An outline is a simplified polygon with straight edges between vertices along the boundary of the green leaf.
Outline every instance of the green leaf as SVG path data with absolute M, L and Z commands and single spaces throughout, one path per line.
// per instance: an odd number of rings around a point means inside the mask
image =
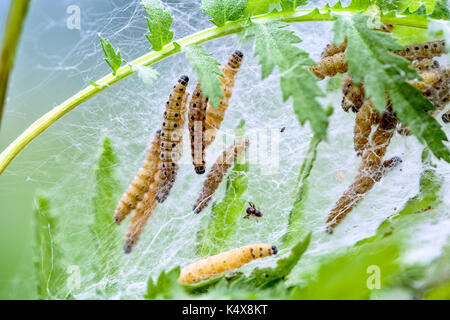
M 412 27 L 400 26 L 395 26 L 395 27 L 392 32 L 393 36 L 398 40 L 396 41 L 402 45 L 420 43 L 428 41 L 429 41 L 428 31 L 425 29 L 421 29 Z
M 117 166 L 117 161 L 111 140 L 106 136 L 103 141 L 101 153 L 98 159 L 97 166 L 95 173 L 95 191 L 93 199 L 94 216 L 91 228 L 97 248 L 95 258 L 97 262 L 96 265 L 99 278 L 110 278 L 114 275 L 118 268 L 119 257 L 121 256 L 121 245 L 122 237 L 113 221 L 112 214 L 114 210 L 121 192 L 120 185 L 116 177 L 115 171 Z
M 286 24 L 279 21 L 272 21 L 264 24 L 251 24 L 247 27 L 245 36 L 248 38 L 255 37 L 254 51 L 255 55 L 259 56 L 259 62 L 262 68 L 262 77 L 263 79 L 270 75 L 276 64 L 280 73 L 280 83 L 284 101 L 292 97 L 294 109 L 300 123 L 303 124 L 308 120 L 314 133 L 325 137 L 328 124 L 327 117 L 325 111 L 316 99 L 324 95 L 317 83 L 317 78 L 304 67 L 313 65 L 314 61 L 309 57 L 308 53 L 294 45 L 302 40 L 291 31 L 285 30 Z
M 42 196 L 37 196 L 35 200 L 34 217 L 34 232 L 35 240 L 33 244 L 34 258 L 34 264 L 37 283 L 38 298 L 42 300 L 53 299 L 58 299 L 65 298 L 60 293 L 65 287 L 65 272 L 61 262 L 61 252 L 55 241 L 56 232 L 55 227 L 55 219 L 51 216 L 49 200 Z
M 168 272 L 162 271 L 155 283 L 151 277 L 149 278 L 147 288 L 147 292 L 144 296 L 144 298 L 149 300 L 172 299 L 186 299 L 187 295 L 184 291 L 183 287 L 178 281 L 179 276 L 180 272 L 180 267 L 176 267 Z
M 115 50 L 109 41 L 105 41 L 101 36 L 100 39 L 103 51 L 105 55 L 104 59 L 108 64 L 112 70 L 113 75 L 116 75 L 117 70 L 119 69 L 122 64 L 123 59 L 122 61 L 121 55 L 119 50 L 115 51 Z
M 148 16 L 146 18 L 148 27 L 150 34 L 146 36 L 148 40 L 152 45 L 152 49 L 156 51 L 160 51 L 163 47 L 165 45 L 171 42 L 175 33 L 170 29 L 173 21 L 170 10 L 164 8 L 160 0 L 143 0 L 142 4 Z
M 368 299 L 372 291 L 370 288 L 373 284 L 371 276 L 376 276 L 375 272 L 380 271 L 380 284 L 381 288 L 387 287 L 393 279 L 393 275 L 397 275 L 399 268 L 396 261 L 399 255 L 399 248 L 392 242 L 387 244 L 368 244 L 354 248 L 350 248 L 344 252 L 333 256 L 328 256 L 324 258 L 316 276 L 306 281 L 300 286 L 295 289 L 292 298 L 295 299 L 321 300 L 326 299 L 334 300 L 351 299 Z
M 221 87 L 221 82 L 217 76 L 224 76 L 219 68 L 220 64 L 210 53 L 198 45 L 192 45 L 187 47 L 183 47 L 182 49 L 191 67 L 196 71 L 198 79 L 200 83 L 203 94 L 208 97 L 214 107 L 218 107 L 219 99 L 224 96 Z
M 437 286 L 430 289 L 429 290 L 422 298 L 424 300 L 450 300 L 450 280 L 443 283 L 438 284 Z
M 248 0 L 247 3 L 245 13 L 246 16 L 251 16 L 258 15 L 271 12 L 275 9 L 281 8 L 280 3 L 281 0 Z
M 339 17 L 335 28 L 336 38 L 341 39 L 347 37 L 348 41 L 346 52 L 346 59 L 348 63 L 348 69 L 356 83 L 364 81 L 366 97 L 371 98 L 376 108 L 381 112 L 385 110 L 386 104 L 385 92 L 388 92 L 392 102 L 393 108 L 402 124 L 406 125 L 421 142 L 425 142 L 436 157 L 450 162 L 450 152 L 443 142 L 448 140 L 438 122 L 426 112 L 435 108 L 426 98 L 422 96 L 421 92 L 404 81 L 417 78 L 417 72 L 409 67 L 410 63 L 405 59 L 391 52 L 403 49 L 390 34 L 372 30 L 367 27 L 368 17 L 357 13 L 352 19 Z
M 199 232 L 198 253 L 201 257 L 214 255 L 229 249 L 229 242 L 231 235 L 235 232 L 242 217 L 245 207 L 247 201 L 244 195 L 247 190 L 248 182 L 249 157 L 241 154 L 241 158 L 245 156 L 246 162 L 242 163 L 238 158 L 235 163 L 233 169 L 227 178 L 225 195 L 219 203 L 214 203 L 212 208 L 211 215 L 208 219 L 206 227 Z M 236 136 L 243 136 L 241 134 Z
M 247 0 L 202 0 L 202 5 L 203 11 L 207 14 L 213 18 L 210 21 L 219 27 L 224 25 L 228 21 L 235 21 L 243 17 L 244 12 L 247 4 Z
M 401 2 L 403 0 L 377 0 L 376 3 L 376 4 L 380 9 L 385 10 L 390 10 L 388 11 L 394 10 L 398 10 Z
M 428 16 L 431 18 L 444 20 L 448 22 L 450 19 L 450 5 L 447 0 L 438 0 L 435 2 L 435 6 L 433 12 Z
M 297 9 L 297 7 L 306 5 L 310 1 L 306 0 L 281 0 L 281 6 L 283 11 L 293 11 Z

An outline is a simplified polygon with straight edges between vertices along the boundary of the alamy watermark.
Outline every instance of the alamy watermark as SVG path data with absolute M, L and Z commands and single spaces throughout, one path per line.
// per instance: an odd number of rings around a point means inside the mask
M 71 5 L 67 7 L 66 12 L 66 13 L 70 15 L 66 20 L 66 24 L 67 28 L 71 30 L 75 29 L 80 30 L 81 28 L 81 10 L 79 6 L 75 5 Z

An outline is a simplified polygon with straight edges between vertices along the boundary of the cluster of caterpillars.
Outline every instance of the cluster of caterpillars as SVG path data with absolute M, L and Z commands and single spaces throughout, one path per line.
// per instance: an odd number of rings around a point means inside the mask
M 356 114 L 354 132 L 354 148 L 357 155 L 363 157 L 354 181 L 347 189 L 331 209 L 326 222 L 327 233 L 332 233 L 334 229 L 363 198 L 376 182 L 380 180 L 384 174 L 401 162 L 399 156 L 383 161 L 386 150 L 395 132 L 405 135 L 409 134 L 408 128 L 400 124 L 393 110 L 389 97 L 385 111 L 379 116 L 370 99 L 366 99 L 363 82 L 357 84 L 353 82 L 351 75 L 347 75 L 343 82 L 343 98 L 341 104 L 344 111 L 352 110 Z M 441 66 L 434 58 L 446 53 L 445 48 L 445 41 L 441 40 L 406 46 L 403 50 L 395 53 L 411 61 L 411 67 L 417 69 L 422 81 L 408 81 L 412 85 L 422 91 L 423 96 L 436 106 L 436 110 L 429 111 L 432 114 L 443 109 L 450 99 L 450 69 L 446 66 Z M 345 60 L 345 52 L 347 45 L 347 40 L 340 45 L 331 44 L 326 47 L 322 54 L 321 60 L 314 66 L 310 67 L 310 71 L 320 79 L 347 72 L 347 64 Z M 450 121 L 450 110 L 441 117 L 446 124 Z M 391 26 L 379 31 L 390 32 Z
M 118 224 L 122 221 L 134 210 L 125 240 L 124 252 L 129 253 L 136 244 L 148 220 L 159 203 L 163 203 L 167 198 L 176 180 L 177 173 L 179 169 L 179 161 L 182 155 L 182 147 L 183 135 L 185 128 L 186 116 L 188 112 L 188 128 L 190 136 L 193 165 L 196 173 L 201 174 L 205 173 L 205 150 L 214 140 L 224 118 L 231 97 L 235 79 L 241 65 L 243 56 L 242 52 L 236 50 L 222 69 L 223 77 L 219 78 L 222 83 L 223 96 L 219 101 L 217 109 L 212 106 L 207 97 L 203 96 L 200 83 L 196 85 L 189 104 L 189 111 L 187 112 L 187 105 L 189 94 L 186 90 L 190 79 L 185 75 L 181 76 L 175 85 L 166 103 L 161 128 L 156 132 L 144 161 L 136 176 L 120 199 L 114 214 L 114 221 Z M 232 163 L 248 146 L 248 141 L 237 141 L 224 152 L 212 167 L 205 180 L 204 187 L 199 199 L 204 199 L 207 194 L 207 201 L 200 200 L 201 208 L 205 207 L 207 202 L 219 185 Z

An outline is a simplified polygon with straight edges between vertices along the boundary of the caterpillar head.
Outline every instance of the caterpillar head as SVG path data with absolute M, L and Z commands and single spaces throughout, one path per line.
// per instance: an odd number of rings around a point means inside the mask
M 183 85 L 186 85 L 189 81 L 189 77 L 187 75 L 183 75 L 179 78 L 178 82 Z
M 236 50 L 235 52 L 234 50 L 233 56 L 237 57 L 242 59 L 244 55 L 243 54 L 240 50 Z
M 449 123 L 450 121 L 450 113 L 448 112 L 442 115 L 442 119 L 444 123 Z
M 278 252 L 278 248 L 277 247 L 273 245 L 271 249 L 272 249 L 272 254 L 276 255 Z
M 195 172 L 198 174 L 204 174 L 205 172 L 205 167 L 203 166 L 198 166 L 200 167 L 195 167 Z

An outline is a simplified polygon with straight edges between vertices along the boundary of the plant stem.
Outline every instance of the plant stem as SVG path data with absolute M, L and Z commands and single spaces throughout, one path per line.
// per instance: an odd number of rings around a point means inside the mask
M 10 1 L 10 9 L 4 31 L 0 60 L 0 123 L 1 125 L 2 116 L 6 99 L 9 77 L 11 71 L 13 67 L 16 51 L 23 25 L 28 9 L 30 0 L 17 0 L 13 1 Z
M 174 54 L 180 51 L 180 47 L 172 43 L 166 45 L 159 51 L 153 51 L 145 55 L 138 58 L 129 64 L 118 69 L 116 76 L 109 74 L 97 81 L 95 86 L 91 85 L 76 94 L 44 115 L 29 127 L 0 154 L 0 173 L 1 175 L 14 158 L 35 138 L 57 120 L 70 111 L 85 101 L 91 98 L 108 87 L 125 78 L 134 73 L 132 65 L 141 66 L 149 66 Z M 343 8 L 335 10 L 331 9 L 313 10 L 299 10 L 291 12 L 276 12 L 252 17 L 252 23 L 265 23 L 272 20 L 279 20 L 290 23 L 297 22 L 320 21 L 334 21 L 337 15 L 347 15 L 357 11 Z M 203 30 L 183 38 L 176 42 L 181 46 L 188 46 L 202 43 L 228 35 L 237 33 L 245 29 L 246 18 L 241 20 L 227 23 L 221 27 L 215 27 Z M 419 20 L 415 21 L 406 16 L 400 15 L 396 17 L 382 17 L 381 20 L 390 19 L 386 22 L 398 25 L 413 26 L 419 28 L 427 28 L 427 20 Z M 333 11 L 333 15 L 329 14 Z

